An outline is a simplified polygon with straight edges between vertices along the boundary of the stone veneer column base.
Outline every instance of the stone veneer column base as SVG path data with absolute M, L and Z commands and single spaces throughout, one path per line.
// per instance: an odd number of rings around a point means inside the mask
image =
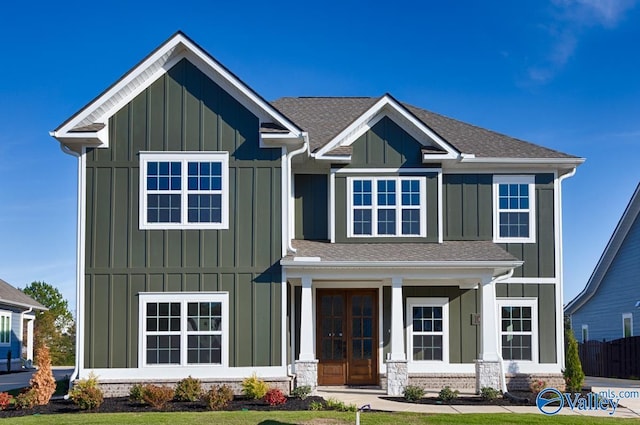
M 402 396 L 404 391 L 408 383 L 408 368 L 406 360 L 389 360 L 386 362 L 387 374 L 387 395 L 392 396 Z
M 306 386 L 310 386 L 312 390 L 314 394 L 318 385 L 318 360 L 306 360 L 302 361 L 298 359 L 295 363 L 296 379 L 296 387 Z
M 485 387 L 490 387 L 498 390 L 502 390 L 501 377 L 501 370 L 502 366 L 500 361 L 492 361 L 476 360 L 476 393 L 480 393 L 481 389 Z

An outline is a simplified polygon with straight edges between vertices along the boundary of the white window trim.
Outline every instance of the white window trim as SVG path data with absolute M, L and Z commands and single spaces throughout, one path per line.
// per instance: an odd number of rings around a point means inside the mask
M 8 341 L 4 342 L 5 341 L 0 341 L 0 346 L 9 346 L 11 345 L 12 323 L 12 313 L 8 311 L 0 311 L 0 317 L 2 318 L 6 318 L 8 321 Z M 5 329 L 0 329 L 0 333 L 1 332 Z
M 581 327 L 581 333 L 582 343 L 589 341 L 589 328 L 588 324 L 582 324 Z
M 633 314 L 631 313 L 623 313 L 622 316 L 622 337 L 625 338 L 624 330 L 624 322 L 627 317 L 630 321 L 630 332 L 631 332 L 629 336 L 632 337 L 633 335 Z
M 449 364 L 449 314 L 448 310 L 449 298 L 413 297 L 409 297 L 405 300 L 407 305 L 406 312 L 406 328 L 407 356 L 408 364 L 421 365 L 435 365 L 440 366 Z M 443 325 L 442 332 L 443 356 L 443 360 L 413 360 L 413 307 L 442 307 Z
M 538 323 L 537 304 L 538 300 L 534 298 L 502 298 L 504 299 L 496 299 L 498 326 L 498 338 L 499 352 L 502 357 L 502 336 L 504 332 L 502 330 L 502 318 L 501 311 L 502 307 L 531 307 L 532 311 L 532 324 L 531 333 L 532 339 L 531 343 L 532 347 L 532 360 L 512 360 L 504 359 L 504 363 L 525 364 L 537 364 L 539 356 L 538 353 L 538 333 L 539 335 Z M 515 334 L 519 334 L 525 335 L 529 332 L 519 332 Z
M 138 368 L 165 368 L 169 367 L 180 368 L 185 370 L 190 369 L 213 368 L 228 367 L 229 346 L 229 296 L 228 292 L 166 292 L 162 293 L 139 293 L 139 323 L 140 329 L 138 341 Z M 146 304 L 152 302 L 177 302 L 181 303 L 181 327 L 180 364 L 146 364 Z M 221 364 L 191 364 L 187 363 L 187 344 L 188 328 L 186 311 L 188 302 L 220 302 L 222 323 L 221 328 Z
M 139 229 L 229 229 L 229 152 L 194 152 L 186 151 L 182 152 L 172 151 L 165 152 L 140 152 L 139 211 Z M 155 161 L 170 162 L 182 162 L 181 189 L 181 221 L 177 223 L 147 223 L 147 163 Z M 222 162 L 221 211 L 221 223 L 189 223 L 187 218 L 188 204 L 188 194 L 193 193 L 208 194 L 212 191 L 189 191 L 187 183 L 188 175 L 188 168 L 186 164 L 190 161 Z
M 493 180 L 493 242 L 500 243 L 536 243 L 536 204 L 535 179 L 535 175 L 494 175 Z M 500 237 L 500 226 L 499 213 L 502 211 L 508 211 L 499 209 L 499 184 L 528 184 L 529 188 L 529 237 L 525 238 L 519 237 Z M 516 210 L 523 213 L 526 210 Z
M 347 179 L 347 237 L 352 238 L 422 238 L 426 237 L 427 231 L 426 208 L 426 176 L 349 176 Z M 355 206 L 353 204 L 353 180 L 370 180 L 372 183 L 372 205 L 370 206 L 372 213 L 372 233 L 369 235 L 356 235 L 353 231 L 353 214 Z M 420 233 L 413 235 L 406 235 L 402 234 L 402 212 L 403 206 L 401 202 L 401 194 L 402 196 L 401 183 L 404 180 L 419 180 L 420 200 L 419 212 L 420 218 Z M 378 206 L 377 201 L 377 182 L 380 180 L 392 180 L 396 182 L 396 199 L 397 201 L 395 206 Z M 396 234 L 390 235 L 378 235 L 377 228 L 378 209 L 390 209 L 395 207 L 396 213 Z M 413 206 L 404 206 L 410 208 Z

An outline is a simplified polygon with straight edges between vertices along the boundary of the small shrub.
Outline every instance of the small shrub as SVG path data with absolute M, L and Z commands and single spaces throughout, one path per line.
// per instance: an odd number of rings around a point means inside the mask
M 0 410 L 5 410 L 11 403 L 13 399 L 13 396 L 12 396 L 6 392 L 0 392 Z
M 139 384 L 135 384 L 130 388 L 129 395 L 129 399 L 131 402 L 140 403 L 144 403 L 143 395 L 143 391 L 144 391 L 143 385 Z
M 494 388 L 490 387 L 482 387 L 480 391 L 481 398 L 484 400 L 493 400 L 497 399 L 500 395 L 500 391 Z
M 353 412 L 357 411 L 357 405 L 353 404 L 346 405 L 345 403 L 334 398 L 330 398 L 325 401 L 327 409 L 345 412 Z
M 565 380 L 567 392 L 580 392 L 583 386 L 585 374 L 584 374 L 578 352 L 578 345 L 572 330 L 565 330 L 565 337 L 566 348 L 565 357 L 565 368 L 562 372 Z
M 258 378 L 255 372 L 251 377 L 244 379 L 242 383 L 242 392 L 244 396 L 250 399 L 256 400 L 261 399 L 265 396 L 269 389 L 268 384 L 263 380 Z
M 416 401 L 420 399 L 424 396 L 424 391 L 421 387 L 413 385 L 407 385 L 403 393 L 405 400 L 410 401 Z
M 530 385 L 530 389 L 533 395 L 533 396 L 537 396 L 539 392 L 546 388 L 547 388 L 547 383 L 543 380 L 538 380 L 540 379 L 531 381 Z
M 219 386 L 215 385 L 210 388 L 210 390 L 204 394 L 204 400 L 209 410 L 215 411 L 224 409 L 234 398 L 233 392 L 229 386 L 225 385 Z
M 459 394 L 459 390 L 452 390 L 449 386 L 445 386 L 442 390 L 440 390 L 438 397 L 441 401 L 448 402 L 449 402 L 457 398 Z
M 18 409 L 31 409 L 37 405 L 37 396 L 35 390 L 31 388 L 25 390 L 15 397 L 15 404 Z
M 146 384 L 143 389 L 143 398 L 144 402 L 152 406 L 157 409 L 162 409 L 169 401 L 173 399 L 175 394 L 174 389 L 170 387 L 165 385 L 160 386 L 151 384 Z
M 38 360 L 38 369 L 34 374 L 30 381 L 30 387 L 34 390 L 36 402 L 37 405 L 46 405 L 56 390 L 56 383 L 51 368 L 51 359 L 49 349 L 45 344 L 36 350 L 36 357 Z
M 302 400 L 304 400 L 311 394 L 312 390 L 311 386 L 305 385 L 307 386 L 301 386 L 297 387 L 291 392 L 291 396 L 296 397 Z
M 275 406 L 280 405 L 286 403 L 287 399 L 285 395 L 283 394 L 281 390 L 275 388 L 269 390 L 262 399 L 266 402 L 271 406 Z
M 312 401 L 309 405 L 309 410 L 316 411 L 320 411 L 324 409 L 324 406 L 322 402 L 316 401 Z
M 203 392 L 201 381 L 198 379 L 190 376 L 183 379 L 178 382 L 175 389 L 175 399 L 179 401 L 185 401 L 192 402 L 200 400 L 202 396 Z
M 79 380 L 73 387 L 69 395 L 71 400 L 82 410 L 92 410 L 97 408 L 102 404 L 104 399 L 102 390 L 99 387 L 97 377 L 92 373 L 85 379 Z

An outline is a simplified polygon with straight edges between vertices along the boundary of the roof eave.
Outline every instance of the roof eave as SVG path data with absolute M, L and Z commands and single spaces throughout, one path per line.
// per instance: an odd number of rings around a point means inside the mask
M 284 267 L 301 267 L 324 268 L 396 268 L 429 269 L 512 269 L 522 266 L 524 261 L 430 261 L 338 261 L 306 260 L 298 261 L 294 259 L 281 259 L 280 264 Z
M 24 303 L 14 301 L 5 299 L 0 299 L 0 304 L 2 304 L 23 308 L 28 309 L 32 309 L 36 310 L 45 311 L 50 310 L 44 306 L 40 306 Z

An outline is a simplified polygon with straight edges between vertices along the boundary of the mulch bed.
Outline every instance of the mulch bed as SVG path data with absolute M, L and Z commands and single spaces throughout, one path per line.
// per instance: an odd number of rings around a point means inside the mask
M 461 406 L 465 405 L 478 406 L 512 406 L 516 405 L 533 406 L 535 405 L 535 397 L 529 392 L 510 392 L 514 397 L 512 398 L 506 397 L 499 397 L 492 400 L 486 400 L 479 396 L 459 396 L 451 401 L 445 402 L 435 397 L 424 397 L 416 401 L 408 401 L 401 397 L 382 397 L 383 399 L 396 402 L 432 405 L 446 405 Z
M 207 408 L 203 402 L 168 402 L 164 409 L 156 409 L 148 405 L 132 402 L 126 397 L 115 397 L 111 398 L 105 398 L 103 404 L 97 409 L 92 411 L 80 410 L 72 401 L 59 398 L 53 399 L 45 406 L 37 406 L 32 409 L 18 409 L 10 408 L 0 412 L 0 418 L 8 417 L 25 416 L 40 414 L 83 413 L 110 413 L 127 412 L 140 413 L 161 411 L 166 412 L 205 412 Z M 324 398 L 311 396 L 303 400 L 296 398 L 288 398 L 287 403 L 277 406 L 271 406 L 260 400 L 251 400 L 237 397 L 223 410 L 234 411 L 246 410 L 259 411 L 292 411 L 309 410 L 309 405 L 313 402 L 324 402 Z

